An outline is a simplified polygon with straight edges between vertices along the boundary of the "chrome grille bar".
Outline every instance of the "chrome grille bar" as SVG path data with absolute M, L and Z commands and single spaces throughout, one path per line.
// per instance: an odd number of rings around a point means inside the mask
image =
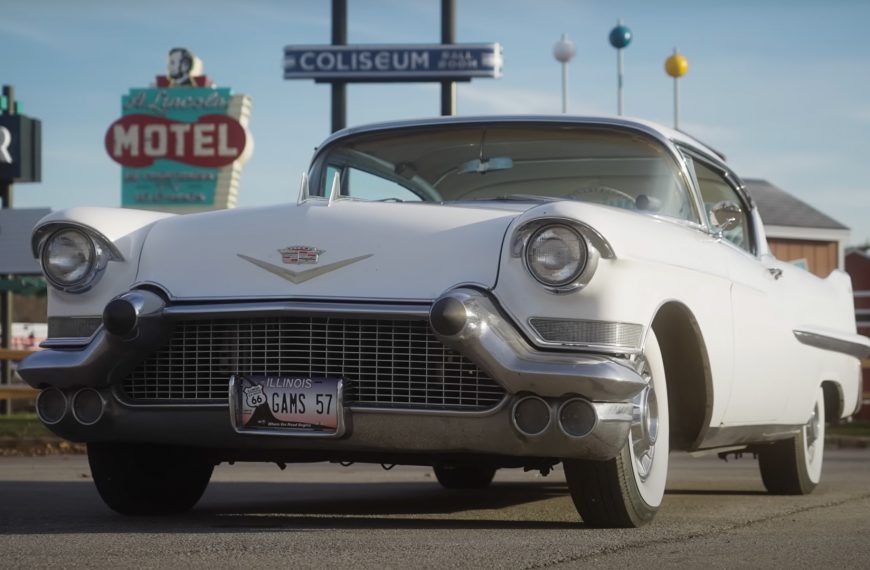
M 178 320 L 170 342 L 137 367 L 122 383 L 122 398 L 134 404 L 226 404 L 228 379 L 234 374 L 319 377 L 339 377 L 347 380 L 346 405 L 361 407 L 436 410 L 483 411 L 498 405 L 505 395 L 504 389 L 472 363 L 437 340 L 424 319 L 385 319 L 305 316 L 263 318 Z

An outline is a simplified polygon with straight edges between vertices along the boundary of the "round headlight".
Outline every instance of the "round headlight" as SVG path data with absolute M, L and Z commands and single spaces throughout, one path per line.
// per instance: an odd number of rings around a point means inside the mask
M 587 245 L 583 237 L 574 229 L 565 225 L 549 225 L 541 228 L 532 235 L 528 242 L 525 253 L 527 266 L 532 276 L 541 283 L 550 286 L 557 287 L 569 284 L 577 279 L 584 270 L 588 257 Z
M 93 240 L 83 232 L 75 229 L 63 229 L 49 237 L 42 250 L 42 265 L 47 278 L 54 284 L 62 289 L 85 285 L 93 276 L 98 262 L 98 252 Z

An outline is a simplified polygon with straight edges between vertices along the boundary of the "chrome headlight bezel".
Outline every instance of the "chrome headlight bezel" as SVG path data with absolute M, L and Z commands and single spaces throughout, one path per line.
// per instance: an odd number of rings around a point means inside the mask
M 555 223 L 540 226 L 530 235 L 526 243 L 523 254 L 523 260 L 527 270 L 537 281 L 543 285 L 557 289 L 573 283 L 585 269 L 589 259 L 589 247 L 584 237 L 575 229 L 565 224 Z M 577 247 L 577 253 L 576 258 L 566 261 L 561 269 L 554 269 L 555 272 L 569 271 L 564 278 L 552 279 L 546 275 L 535 258 L 535 249 L 538 245 L 539 240 L 548 239 L 561 242 L 569 249 L 573 249 L 565 238 L 576 239 Z
M 55 224 L 35 230 L 34 238 L 42 271 L 48 283 L 57 290 L 69 293 L 82 293 L 91 289 L 99 280 L 109 261 L 122 259 L 116 248 L 112 247 L 102 235 L 85 227 L 71 224 Z M 84 273 L 76 279 L 66 280 L 59 276 L 58 272 L 52 268 L 49 258 L 51 253 L 50 248 L 54 240 L 71 233 L 83 240 L 86 252 L 84 256 L 87 260 Z
M 520 259 L 527 273 L 548 292 L 555 294 L 563 294 L 577 291 L 588 285 L 597 268 L 599 258 L 615 259 L 615 255 L 610 245 L 596 230 L 585 224 L 574 219 L 546 217 L 528 221 L 519 226 L 514 233 L 511 245 L 511 256 Z M 566 228 L 576 234 L 584 243 L 586 250 L 586 259 L 584 264 L 567 279 L 554 283 L 541 279 L 530 265 L 528 257 L 530 247 L 534 239 L 550 228 L 559 226 Z

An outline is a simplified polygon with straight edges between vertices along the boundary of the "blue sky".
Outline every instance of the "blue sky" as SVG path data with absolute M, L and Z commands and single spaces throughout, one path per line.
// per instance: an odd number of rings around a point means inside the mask
M 690 70 L 681 82 L 681 128 L 725 153 L 733 168 L 742 176 L 765 178 L 852 228 L 852 243 L 870 241 L 870 44 L 865 37 L 870 18 L 870 1 L 736 0 L 706 1 L 457 0 L 457 40 L 463 43 L 500 41 L 504 48 L 504 76 L 500 79 L 481 79 L 458 85 L 458 113 L 464 115 L 503 113 L 559 113 L 561 106 L 561 70 L 552 56 L 552 45 L 565 32 L 578 48 L 569 73 L 569 112 L 579 114 L 616 114 L 615 54 L 606 37 L 620 16 L 635 34 L 626 53 L 626 115 L 672 124 L 672 80 L 663 72 L 663 62 L 676 46 L 689 60 Z M 314 148 L 330 133 L 330 97 L 327 85 L 282 79 L 282 46 L 330 43 L 330 0 L 213 0 L 207 1 L 0 0 L 0 83 L 13 85 L 26 113 L 43 120 L 43 182 L 16 186 L 15 207 L 117 206 L 120 202 L 120 167 L 108 157 L 102 143 L 107 127 L 120 116 L 120 98 L 131 87 L 145 87 L 165 70 L 166 53 L 172 46 L 188 47 L 203 60 L 206 73 L 218 84 L 253 96 L 251 127 L 256 150 L 242 172 L 239 206 L 267 205 L 292 199 Z M 437 43 L 440 39 L 440 0 L 349 0 L 349 43 Z M 348 86 L 348 124 L 437 115 L 440 90 L 433 84 L 356 85 Z

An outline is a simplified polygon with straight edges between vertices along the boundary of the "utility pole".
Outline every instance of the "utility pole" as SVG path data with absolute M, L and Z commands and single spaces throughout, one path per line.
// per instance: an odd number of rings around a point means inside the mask
M 0 337 L 0 345 L 4 349 L 11 349 L 13 315 L 12 294 L 11 290 L 4 289 L 0 294 L 0 321 L 2 321 L 2 337 Z M 11 180 L 0 180 L 0 206 L 4 209 L 12 208 L 13 185 Z M 1 91 L 6 103 L 5 108 L 2 112 L 5 116 L 15 114 L 15 101 L 14 90 L 12 86 L 4 85 Z M 10 385 L 12 378 L 11 360 L 3 359 L 0 363 L 0 384 Z M 11 413 L 11 400 L 6 400 L 3 412 L 7 414 Z M 8 282 L 13 278 L 10 274 L 1 276 Z

